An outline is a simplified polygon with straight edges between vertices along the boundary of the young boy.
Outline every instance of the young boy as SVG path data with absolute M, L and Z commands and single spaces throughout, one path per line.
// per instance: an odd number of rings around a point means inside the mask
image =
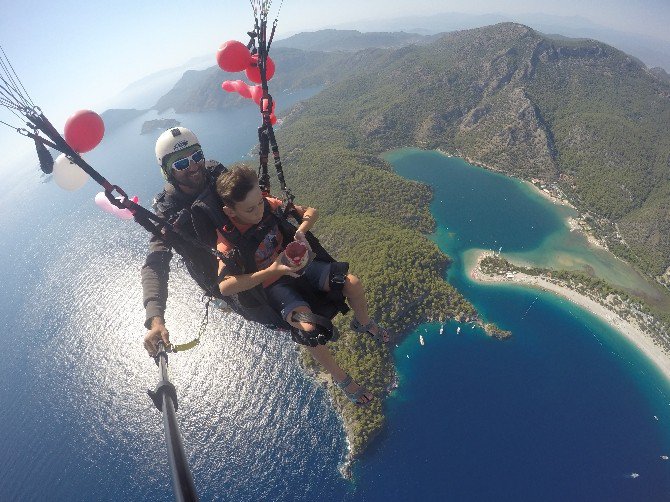
M 223 261 L 219 265 L 219 285 L 222 295 L 227 296 L 251 289 L 262 284 L 271 306 L 294 328 L 309 333 L 315 330 L 315 324 L 294 318 L 295 314 L 312 312 L 309 306 L 295 286 L 297 280 L 308 283 L 314 290 L 329 291 L 330 263 L 314 260 L 302 270 L 298 267 L 286 264 L 290 260 L 284 260 L 284 250 L 287 245 L 277 224 L 270 228 L 255 251 L 255 272 L 227 275 Z M 281 206 L 281 200 L 263 196 L 259 187 L 257 174 L 248 167 L 238 167 L 218 176 L 216 190 L 224 205 L 223 211 L 241 234 L 255 231 L 263 219 L 266 203 L 274 210 Z M 371 335 L 383 343 L 389 343 L 389 333 L 369 318 L 363 285 L 357 277 L 347 273 L 345 278 L 343 293 L 354 313 L 354 318 L 351 324 L 353 330 Z M 304 343 L 311 354 L 331 375 L 335 384 L 342 388 L 349 399 L 357 405 L 365 405 L 373 399 L 372 394 L 358 384 L 338 366 L 328 349 L 322 344 L 313 345 Z M 295 234 L 295 240 L 308 246 L 305 235 L 314 225 L 318 214 L 315 208 L 295 206 L 303 219 Z M 218 229 L 217 250 L 228 254 L 234 247 L 224 236 L 224 232 Z

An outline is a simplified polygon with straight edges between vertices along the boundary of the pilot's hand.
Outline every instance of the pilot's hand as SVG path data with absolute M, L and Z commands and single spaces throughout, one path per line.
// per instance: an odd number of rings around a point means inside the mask
M 169 338 L 169 332 L 165 326 L 164 321 L 159 315 L 152 318 L 151 327 L 147 332 L 144 338 L 144 346 L 150 356 L 156 356 L 158 349 L 158 343 L 162 341 L 167 349 L 171 346 Z

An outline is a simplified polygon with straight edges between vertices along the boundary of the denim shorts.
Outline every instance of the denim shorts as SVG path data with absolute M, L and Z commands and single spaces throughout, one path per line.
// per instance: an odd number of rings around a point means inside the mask
M 329 263 L 313 260 L 305 269 L 302 275 L 297 278 L 286 276 L 282 277 L 267 287 L 265 291 L 268 297 L 268 302 L 273 309 L 281 313 L 282 318 L 288 321 L 288 317 L 292 311 L 301 306 L 309 306 L 308 302 L 304 300 L 299 291 L 295 288 L 295 284 L 299 281 L 303 284 L 307 284 L 311 289 L 324 291 L 329 279 L 331 264 Z

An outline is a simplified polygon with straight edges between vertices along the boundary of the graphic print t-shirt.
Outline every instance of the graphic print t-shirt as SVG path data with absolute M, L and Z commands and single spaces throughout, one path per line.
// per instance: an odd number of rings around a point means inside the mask
M 257 270 L 262 270 L 272 264 L 283 250 L 283 237 L 276 223 L 271 230 L 266 235 L 256 250 L 255 255 L 255 261 Z M 226 253 L 230 252 L 234 247 L 217 229 L 217 250 Z M 265 197 L 273 211 L 282 206 L 282 201 L 278 199 L 270 197 Z M 233 218 L 232 222 L 239 231 L 243 234 L 253 227 L 253 225 L 238 224 Z M 304 215 L 305 208 L 299 206 L 295 206 L 300 216 Z M 267 287 L 277 279 L 265 281 L 262 287 Z M 222 263 L 218 269 L 220 274 L 224 267 Z

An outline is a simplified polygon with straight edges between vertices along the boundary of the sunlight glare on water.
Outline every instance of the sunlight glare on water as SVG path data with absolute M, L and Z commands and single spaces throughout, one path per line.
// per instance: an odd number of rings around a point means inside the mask
M 341 426 L 335 418 L 325 393 L 301 373 L 294 345 L 286 333 L 271 331 L 245 322 L 236 315 L 214 312 L 210 317 L 209 327 L 199 346 L 188 351 L 170 355 L 170 376 L 178 391 L 180 427 L 197 484 L 200 490 L 262 497 L 277 493 L 277 479 L 290 469 L 309 480 L 314 474 L 312 446 L 329 449 L 331 458 L 340 459 L 344 451 Z M 65 249 L 56 265 L 59 275 L 45 280 L 45 287 L 58 287 L 65 294 L 55 297 L 52 304 L 38 304 L 31 314 L 30 323 L 56 322 L 57 336 L 37 349 L 36 358 L 50 361 L 47 377 L 59 376 L 50 391 L 59 397 L 57 416 L 78 422 L 81 462 L 94 465 L 101 455 L 113 454 L 135 471 L 135 482 L 168 475 L 161 417 L 144 391 L 155 386 L 158 379 L 157 368 L 140 347 L 142 335 L 141 289 L 138 282 L 139 258 L 128 251 L 102 254 L 94 242 L 77 249 L 89 257 L 83 265 L 71 257 L 77 255 Z M 174 343 L 186 342 L 197 333 L 203 311 L 197 287 L 191 285 L 182 268 L 173 272 L 167 322 Z M 168 488 L 170 479 L 162 480 Z

